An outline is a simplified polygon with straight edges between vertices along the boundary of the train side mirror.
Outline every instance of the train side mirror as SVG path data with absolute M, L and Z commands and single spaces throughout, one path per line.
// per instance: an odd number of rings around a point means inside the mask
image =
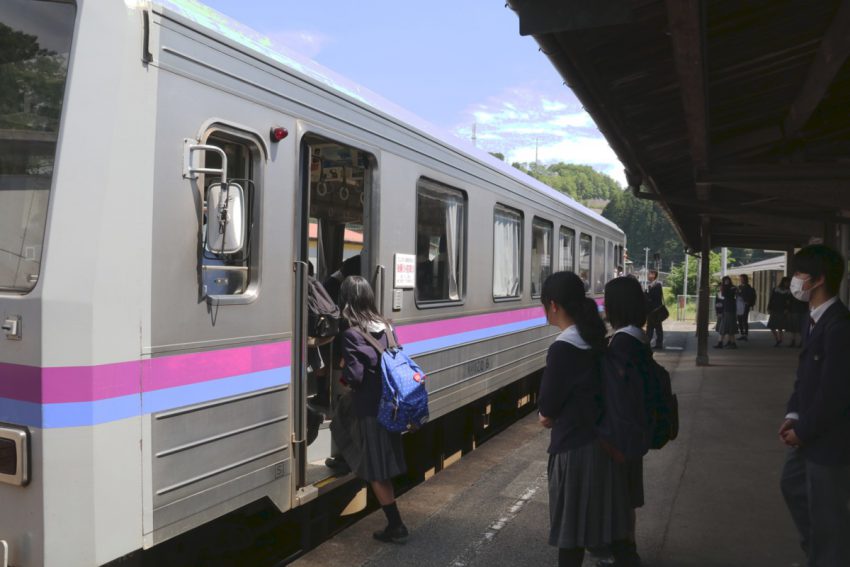
M 239 253 L 244 247 L 246 234 L 246 213 L 244 203 L 244 190 L 238 183 L 214 183 L 207 189 L 207 216 L 205 240 L 205 247 L 207 251 L 219 255 Z

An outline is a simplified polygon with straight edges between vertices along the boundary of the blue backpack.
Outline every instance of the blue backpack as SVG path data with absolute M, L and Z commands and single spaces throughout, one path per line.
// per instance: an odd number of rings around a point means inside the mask
M 402 351 L 401 346 L 397 344 L 392 330 L 387 328 L 386 335 L 389 347 L 385 348 L 368 333 L 358 329 L 370 345 L 377 350 L 381 358 L 382 393 L 378 409 L 378 422 L 390 432 L 401 432 L 417 429 L 427 422 L 429 418 L 427 391 L 425 385 L 426 374 L 415 362 Z

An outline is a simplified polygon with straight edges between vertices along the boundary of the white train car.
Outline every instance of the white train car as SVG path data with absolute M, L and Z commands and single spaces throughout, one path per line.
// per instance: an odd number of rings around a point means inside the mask
M 321 279 L 332 276 L 346 257 L 357 252 L 361 273 L 373 280 L 382 311 L 395 322 L 401 340 L 427 371 L 433 419 L 473 403 L 541 368 L 552 333 L 539 307 L 540 282 L 555 268 L 580 271 L 596 296 L 621 260 L 625 235 L 611 222 L 479 151 L 444 137 L 392 105 L 308 61 L 273 48 L 263 38 L 193 1 L 4 0 L 0 5 L 0 324 L 0 566 L 99 566 L 152 547 L 247 504 L 268 497 L 281 512 L 300 506 L 334 485 L 322 461 L 331 451 L 325 422 L 314 445 L 307 447 L 308 402 L 332 420 L 337 381 L 327 367 L 310 373 L 304 301 L 308 264 Z

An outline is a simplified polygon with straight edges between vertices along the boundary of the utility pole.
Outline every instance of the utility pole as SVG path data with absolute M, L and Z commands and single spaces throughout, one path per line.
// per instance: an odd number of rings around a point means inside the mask
M 648 255 L 650 250 L 649 246 L 644 248 L 645 253 L 644 276 L 644 284 L 646 288 L 648 284 Z
M 685 320 L 687 309 L 687 294 L 688 290 L 689 268 L 689 258 L 686 250 L 684 257 L 684 269 L 683 292 L 683 296 L 682 315 L 681 320 Z
M 728 250 L 726 247 L 722 247 L 721 252 L 721 277 L 725 277 L 727 274 L 727 264 Z
M 474 146 L 477 147 L 477 137 L 476 132 L 477 128 L 477 124 L 475 121 L 473 124 L 471 141 L 472 141 Z
M 539 138 L 535 138 L 535 168 L 536 170 L 538 166 L 539 168 L 538 152 Z

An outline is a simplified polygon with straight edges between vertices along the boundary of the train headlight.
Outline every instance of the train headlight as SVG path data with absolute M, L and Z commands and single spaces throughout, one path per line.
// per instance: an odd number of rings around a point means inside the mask
M 0 423 L 0 482 L 21 486 L 28 485 L 30 478 L 29 431 L 25 428 Z

